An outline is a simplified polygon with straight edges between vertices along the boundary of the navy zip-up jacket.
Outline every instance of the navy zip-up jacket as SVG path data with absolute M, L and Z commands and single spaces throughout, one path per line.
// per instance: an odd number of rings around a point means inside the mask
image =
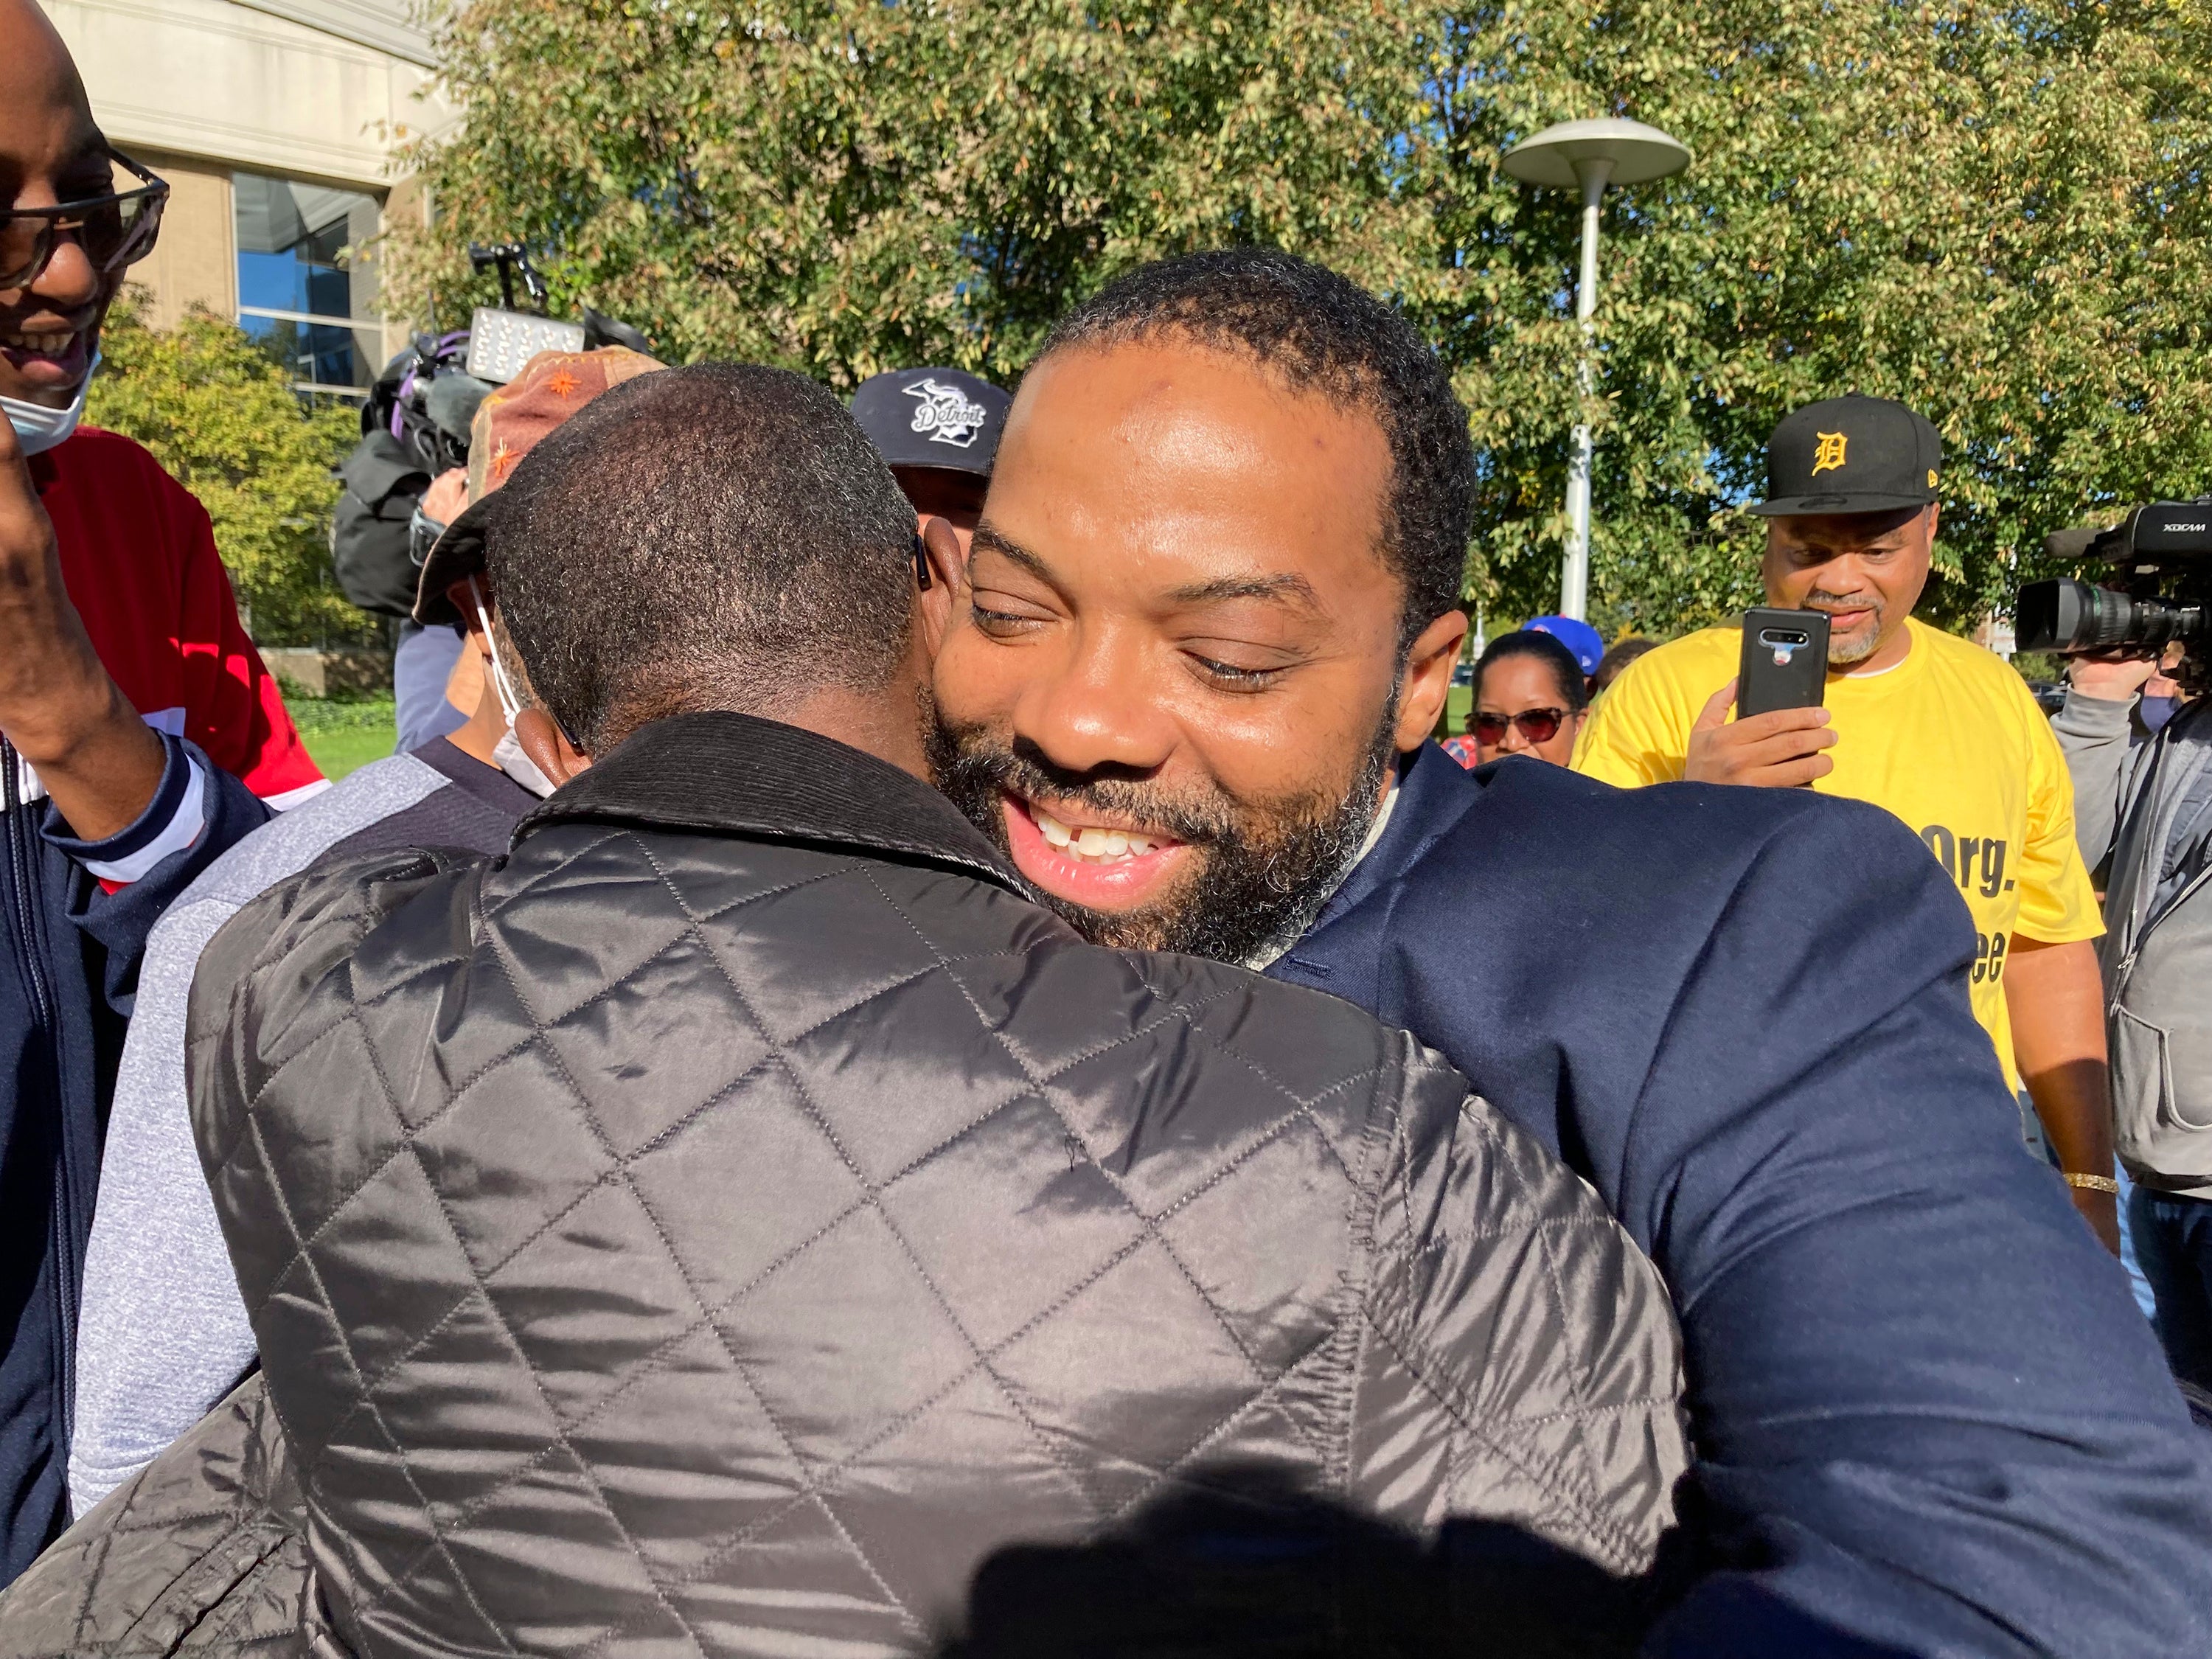
M 65 1479 L 77 1299 L 97 1182 L 100 1138 L 144 941 L 163 909 L 221 853 L 267 819 L 270 808 L 186 740 L 163 734 L 168 759 L 154 800 L 137 823 L 96 844 L 73 839 L 49 802 L 17 799 L 15 751 L 0 739 L 0 1588 L 14 1580 L 67 1521 Z M 202 831 L 191 846 L 168 854 L 130 884 L 106 893 L 84 865 L 125 860 L 174 820 L 195 768 L 201 775 Z
M 1625 793 L 1534 760 L 1510 758 L 1469 774 L 1433 748 L 1410 757 L 1386 832 L 1272 975 L 1339 994 L 1443 1051 L 1484 1095 L 1582 1172 L 1668 1278 L 1684 1331 L 1697 1462 L 1684 1496 L 1689 1588 L 1649 1638 L 1655 1656 L 1826 1654 L 2171 1656 L 2212 1653 L 2212 1443 L 2193 1427 L 2120 1273 L 2069 1204 L 2060 1182 L 2023 1148 L 2017 1110 L 1967 1000 L 1973 933 L 1966 908 L 1911 831 L 1878 808 L 1802 792 L 1672 784 Z

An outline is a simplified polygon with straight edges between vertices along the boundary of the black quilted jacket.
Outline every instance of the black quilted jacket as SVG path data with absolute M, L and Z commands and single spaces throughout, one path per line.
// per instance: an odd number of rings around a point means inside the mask
M 911 777 L 826 739 L 737 715 L 693 715 L 654 725 L 526 819 L 506 861 L 398 854 L 295 879 L 241 913 L 210 946 L 195 989 L 191 1054 L 196 1125 L 304 1505 L 307 1624 L 360 1659 L 463 1654 L 862 1656 L 918 1650 L 971 1629 L 986 1562 L 1080 1559 L 1080 1546 L 1218 1500 L 1235 1510 L 1433 1536 L 1451 1521 L 1626 1575 L 1650 1563 L 1683 1461 L 1675 1336 L 1662 1284 L 1585 1187 L 1486 1107 L 1438 1058 L 1339 1000 L 1213 963 L 1091 949 L 1027 900 L 988 843 Z M 0 1612 L 0 1645 L 14 1655 L 118 1639 L 179 1569 L 155 1505 L 126 1486 L 57 1547 L 75 1601 L 33 1579 Z M 1085 1650 L 1066 1631 L 1031 1648 Z

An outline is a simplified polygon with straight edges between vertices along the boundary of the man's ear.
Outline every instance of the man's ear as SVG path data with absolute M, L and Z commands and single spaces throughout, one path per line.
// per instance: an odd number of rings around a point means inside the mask
M 1468 630 L 1468 617 L 1455 609 L 1434 618 L 1411 645 L 1401 674 L 1395 745 L 1401 753 L 1419 748 L 1435 730 L 1449 697 L 1451 673 Z
M 459 613 L 465 635 L 479 653 L 488 656 L 492 647 L 478 613 L 479 599 L 488 614 L 494 602 L 488 578 L 480 574 L 473 578 L 465 578 L 447 586 L 447 598 Z
M 949 521 L 933 515 L 917 514 L 918 533 L 931 580 L 916 595 L 916 613 L 921 623 L 922 640 L 933 660 L 954 616 L 957 593 L 965 586 L 965 562 L 957 535 Z
M 550 716 L 538 708 L 524 708 L 515 717 L 513 729 L 516 739 L 525 756 L 558 787 L 567 783 L 591 765 L 591 760 L 571 744 Z

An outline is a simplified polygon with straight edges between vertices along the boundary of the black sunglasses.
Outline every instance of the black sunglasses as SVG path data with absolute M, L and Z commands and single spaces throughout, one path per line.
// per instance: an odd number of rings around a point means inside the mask
M 153 249 L 170 185 L 143 167 L 112 149 L 107 156 L 143 182 L 131 189 L 46 208 L 14 208 L 0 215 L 0 291 L 21 289 L 34 282 L 47 266 L 60 233 L 73 232 L 90 264 L 103 277 L 143 258 Z
M 1556 735 L 1567 714 L 1564 708 L 1552 708 L 1525 710 L 1511 716 L 1478 713 L 1470 720 L 1469 729 L 1482 744 L 1493 744 L 1503 740 L 1509 725 L 1516 726 L 1528 741 L 1534 744 L 1545 743 Z

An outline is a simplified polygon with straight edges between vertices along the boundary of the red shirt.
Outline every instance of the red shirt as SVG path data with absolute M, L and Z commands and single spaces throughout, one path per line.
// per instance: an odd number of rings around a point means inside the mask
M 272 806 L 282 809 L 326 786 L 289 720 L 280 691 L 242 627 L 205 510 L 141 445 L 116 434 L 83 427 L 69 441 L 30 461 L 33 480 L 56 528 L 63 579 L 104 666 L 144 720 L 160 731 L 187 738 Z

